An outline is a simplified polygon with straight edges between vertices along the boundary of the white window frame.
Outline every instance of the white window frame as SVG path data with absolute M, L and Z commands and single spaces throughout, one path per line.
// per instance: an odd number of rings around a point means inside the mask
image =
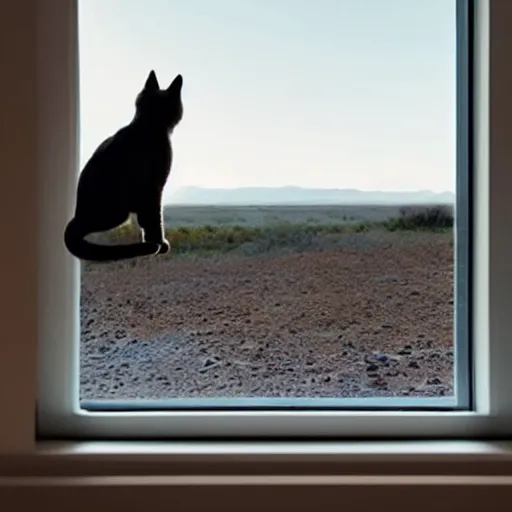
M 46 499 L 53 511 L 104 509 L 107 502 L 110 510 L 168 510 L 170 504 L 190 510 L 211 510 L 213 505 L 223 510 L 316 510 L 320 499 L 327 501 L 323 509 L 375 510 L 375 503 L 392 503 L 395 512 L 408 511 L 413 503 L 416 512 L 458 510 L 509 511 L 512 497 L 512 447 L 510 442 L 478 441 L 473 438 L 509 438 L 512 429 L 509 366 L 512 357 L 510 299 L 512 279 L 512 243 L 508 237 L 512 227 L 512 204 L 507 195 L 512 188 L 512 61 L 509 50 L 512 46 L 512 3 L 507 0 L 478 0 L 479 10 L 476 101 L 477 111 L 477 223 L 474 236 L 478 239 L 474 331 L 477 340 L 475 373 L 480 382 L 477 395 L 477 415 L 455 416 L 448 425 L 430 424 L 431 418 L 405 414 L 405 424 L 430 440 L 409 442 L 392 432 L 394 418 L 378 419 L 381 433 L 395 435 L 395 442 L 263 442 L 93 442 L 84 435 L 81 440 L 65 441 L 66 428 L 54 432 L 55 441 L 41 441 L 36 432 L 36 407 L 39 391 L 38 360 L 50 356 L 38 348 L 45 335 L 61 333 L 62 321 L 77 312 L 77 304 L 64 304 L 59 314 L 51 315 L 53 299 L 62 304 L 64 276 L 74 273 L 71 262 L 60 256 L 55 262 L 62 266 L 51 289 L 41 286 L 48 283 L 48 256 L 59 253 L 62 203 L 69 209 L 72 184 L 61 170 L 75 158 L 69 135 L 75 128 L 75 120 L 62 115 L 75 104 L 69 92 L 76 85 L 58 73 L 70 65 L 69 55 L 76 51 L 68 32 L 75 0 L 28 0 L 0 3 L 0 100 L 2 104 L 0 124 L 0 211 L 2 235 L 0 304 L 2 315 L 0 351 L 0 505 L 4 510 L 33 510 Z M 44 124 L 53 114 L 56 121 L 51 130 L 43 131 Z M 42 387 L 49 376 L 40 375 Z M 455 440 L 434 440 L 444 435 Z M 53 184 L 39 179 L 44 174 Z M 56 203 L 56 209 L 43 207 Z
M 39 96 L 41 100 L 39 121 L 40 153 L 40 247 L 40 337 L 38 418 L 41 435 L 96 438 L 182 438 L 191 436 L 205 438 L 230 437 L 358 437 L 362 438 L 447 437 L 464 433 L 476 436 L 499 432 L 508 427 L 501 423 L 502 412 L 510 411 L 511 404 L 507 393 L 501 394 L 499 389 L 493 389 L 493 399 L 485 391 L 492 383 L 485 364 L 476 364 L 475 375 L 481 393 L 476 396 L 476 411 L 366 410 L 266 410 L 230 410 L 218 411 L 196 410 L 164 411 L 88 412 L 79 407 L 78 372 L 79 340 L 79 299 L 80 263 L 65 250 L 62 241 L 63 229 L 74 208 L 74 194 L 78 173 L 78 62 L 76 1 L 70 1 L 65 9 L 55 12 L 46 4 L 41 4 L 39 23 Z M 476 360 L 480 363 L 486 360 L 486 352 L 490 354 L 490 363 L 494 364 L 493 354 L 502 352 L 491 348 L 497 338 L 487 336 L 487 258 L 486 219 L 488 215 L 487 166 L 482 157 L 475 167 L 476 178 L 479 182 L 475 207 L 479 222 L 474 233 L 477 249 L 474 255 L 477 300 L 473 308 L 476 345 Z M 476 102 L 481 108 L 479 128 L 485 123 L 485 87 L 476 88 Z M 485 150 L 486 134 L 483 129 L 478 138 L 479 147 Z M 390 401 L 380 398 L 372 404 Z M 67 23 L 57 24 L 58 19 Z
M 488 225 L 493 213 L 500 205 L 496 185 L 503 196 L 502 177 L 492 174 L 486 154 L 494 142 L 485 129 L 488 117 L 494 115 L 487 102 L 485 38 L 485 13 L 480 8 L 476 24 L 478 61 L 475 90 L 476 161 L 474 167 L 476 220 L 473 234 L 475 241 L 474 263 L 475 299 L 472 305 L 475 362 L 474 377 L 477 383 L 476 410 L 439 412 L 433 411 L 244 411 L 94 412 L 83 411 L 78 405 L 78 369 L 79 337 L 79 297 L 80 265 L 65 249 L 62 242 L 62 230 L 74 207 L 74 193 L 78 171 L 78 76 L 77 3 L 73 0 L 58 8 L 56 3 L 40 4 L 38 22 L 38 85 L 39 115 L 38 119 L 39 167 L 39 321 L 40 329 L 38 420 L 40 436 L 86 437 L 92 439 L 108 438 L 257 437 L 331 437 L 388 438 L 423 437 L 484 436 L 508 433 L 509 427 L 505 418 L 510 415 L 512 407 L 508 391 L 511 374 L 503 364 L 511 350 L 506 345 L 502 332 L 508 318 L 499 316 L 504 302 L 497 302 L 510 271 L 501 268 L 498 280 L 491 262 L 510 249 L 505 237 L 493 237 L 497 224 Z M 490 316 L 494 318 L 493 329 L 489 323 Z M 490 196 L 494 200 L 490 209 Z

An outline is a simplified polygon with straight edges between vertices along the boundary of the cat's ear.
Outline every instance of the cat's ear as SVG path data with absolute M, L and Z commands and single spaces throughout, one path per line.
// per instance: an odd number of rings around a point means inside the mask
M 144 86 L 144 90 L 150 92 L 155 92 L 159 90 L 160 88 L 156 75 L 154 71 L 155 70 L 151 70 L 148 76 Z
M 173 81 L 169 86 L 167 89 L 168 94 L 169 93 L 180 93 L 182 88 L 183 82 L 183 78 L 181 74 L 178 74 Z

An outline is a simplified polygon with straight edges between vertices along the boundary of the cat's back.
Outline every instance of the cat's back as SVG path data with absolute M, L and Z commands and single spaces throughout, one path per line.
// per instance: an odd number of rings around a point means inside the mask
M 115 133 L 104 140 L 94 151 L 85 165 L 79 177 L 79 195 L 92 193 L 96 196 L 105 194 L 106 195 L 112 194 L 116 190 L 123 186 L 122 176 L 129 172 L 129 164 L 133 158 L 133 147 L 130 134 L 128 127 L 123 127 Z
M 105 179 L 107 175 L 111 176 L 121 172 L 128 166 L 133 165 L 134 161 L 140 153 L 137 147 L 136 138 L 127 125 L 112 135 L 105 139 L 94 151 L 87 162 L 81 174 L 84 181 L 88 176 L 92 180 L 101 179 Z
M 97 160 L 103 160 L 111 165 L 113 160 L 118 162 L 122 161 L 127 165 L 140 163 L 140 161 L 146 161 L 148 157 L 157 154 L 165 154 L 171 150 L 168 134 L 162 130 L 152 130 L 134 123 L 121 128 L 113 135 L 106 139 L 97 149 L 93 157 Z
M 129 125 L 122 128 L 102 142 L 95 151 L 91 158 L 90 163 L 97 166 L 103 164 L 110 165 L 116 161 L 130 161 L 137 152 L 136 149 L 136 138 Z

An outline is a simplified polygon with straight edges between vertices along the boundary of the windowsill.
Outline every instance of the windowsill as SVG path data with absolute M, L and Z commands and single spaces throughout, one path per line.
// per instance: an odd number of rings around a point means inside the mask
M 65 442 L 45 441 L 38 443 L 34 454 L 0 456 L 0 478 L 6 476 L 55 476 L 131 476 L 142 475 L 149 476 L 196 475 L 217 477 L 224 475 L 248 476 L 253 475 L 311 476 L 360 475 L 384 476 L 395 475 L 444 475 L 448 476 L 473 475 L 512 475 L 512 442 L 508 442 L 461 441 L 318 442 L 198 442 Z
M 233 443 L 191 442 L 43 442 L 38 444 L 35 455 L 15 456 L 0 456 L 0 501 L 7 510 L 34 510 L 45 500 L 54 512 L 103 510 L 108 502 L 110 510 L 164 512 L 172 505 L 178 510 L 199 511 L 218 509 L 226 512 L 272 510 L 314 511 L 323 502 L 322 511 L 339 510 L 374 511 L 376 504 L 391 504 L 394 512 L 409 512 L 413 505 L 415 512 L 464 510 L 483 511 L 509 511 L 512 498 L 512 442 L 448 441 L 416 442 L 313 442 L 295 443 L 277 442 Z

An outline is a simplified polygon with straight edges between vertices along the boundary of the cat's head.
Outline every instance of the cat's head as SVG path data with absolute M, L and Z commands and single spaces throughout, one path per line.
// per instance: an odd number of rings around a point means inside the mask
M 177 75 L 168 88 L 161 90 L 155 73 L 152 69 L 147 78 L 144 87 L 137 97 L 135 104 L 137 117 L 142 118 L 155 125 L 165 126 L 170 133 L 183 117 L 183 107 L 181 93 L 183 83 L 183 79 L 181 75 Z

